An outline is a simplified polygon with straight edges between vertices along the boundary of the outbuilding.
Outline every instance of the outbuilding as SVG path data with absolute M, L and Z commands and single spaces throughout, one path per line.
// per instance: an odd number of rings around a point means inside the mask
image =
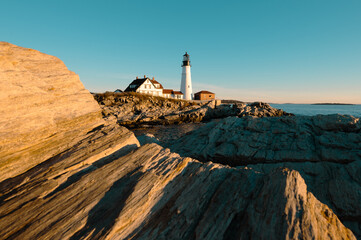
M 201 91 L 194 94 L 194 99 L 197 100 L 214 100 L 215 98 L 215 93 L 214 93 L 204 90 Z

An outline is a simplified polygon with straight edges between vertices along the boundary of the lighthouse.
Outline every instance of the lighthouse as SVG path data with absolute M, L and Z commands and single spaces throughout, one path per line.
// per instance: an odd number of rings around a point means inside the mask
M 190 58 L 186 51 L 186 53 L 183 56 L 182 69 L 181 88 L 180 86 L 181 91 L 184 95 L 184 99 L 187 100 L 191 100 L 193 99 L 192 86 L 191 79 L 191 75 L 190 66 L 191 68 L 190 62 Z

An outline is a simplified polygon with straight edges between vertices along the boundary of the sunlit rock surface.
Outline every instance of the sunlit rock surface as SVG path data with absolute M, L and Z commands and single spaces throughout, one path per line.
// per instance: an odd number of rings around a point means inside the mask
M 260 173 L 246 168 L 230 168 L 215 164 L 204 164 L 189 158 L 183 158 L 155 144 L 148 144 L 129 154 L 119 158 L 112 157 L 82 167 L 74 168 L 72 162 L 77 160 L 71 156 L 65 158 L 34 175 L 29 179 L 25 173 L 16 185 L 8 184 L 2 191 L 0 211 L 0 233 L 3 238 L 68 239 L 300 239 L 355 239 L 351 231 L 344 227 L 332 210 L 320 202 L 307 190 L 307 186 L 298 172 L 279 168 L 267 174 Z M 85 150 L 80 147 L 73 152 L 80 154 Z
M 280 167 L 297 170 L 305 180 L 309 191 L 315 195 L 317 199 L 332 209 L 341 220 L 344 225 L 351 229 L 359 240 L 361 236 L 361 161 L 355 161 L 354 162 L 345 164 L 325 162 L 296 162 L 288 162 L 273 164 L 265 164 L 247 165 L 252 169 L 266 174 Z
M 0 181 L 23 172 L 50 157 L 64 150 L 66 146 L 70 146 L 79 140 L 78 137 L 95 127 L 103 123 L 98 105 L 91 95 L 83 86 L 76 74 L 68 70 L 62 61 L 57 58 L 32 49 L 19 47 L 5 42 L 0 42 L 0 165 Z

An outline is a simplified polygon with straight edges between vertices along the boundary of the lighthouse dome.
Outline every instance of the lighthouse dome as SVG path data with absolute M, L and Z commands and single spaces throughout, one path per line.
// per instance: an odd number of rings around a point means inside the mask
M 190 61 L 189 58 L 190 60 L 188 53 L 186 52 L 183 56 L 183 61 Z

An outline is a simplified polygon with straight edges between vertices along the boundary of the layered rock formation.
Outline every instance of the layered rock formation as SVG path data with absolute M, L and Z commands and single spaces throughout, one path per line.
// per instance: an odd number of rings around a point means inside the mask
M 312 117 L 254 118 L 238 118 L 232 117 L 205 125 L 177 140 L 173 140 L 164 145 L 169 146 L 173 152 L 177 152 L 184 156 L 190 156 L 206 162 L 212 161 L 234 166 L 246 165 L 258 172 L 269 173 L 280 166 L 299 171 L 309 187 L 310 191 L 320 200 L 332 208 L 343 221 L 357 236 L 361 239 L 361 177 L 361 119 L 350 116 L 336 115 L 319 115 Z
M 231 116 L 238 116 L 242 117 L 247 116 L 268 117 L 279 116 L 288 116 L 293 114 L 286 113 L 282 110 L 273 108 L 269 105 L 265 103 L 257 102 L 249 104 L 229 104 L 216 106 L 214 102 L 193 102 L 155 97 L 134 93 L 112 93 L 108 92 L 104 94 L 95 94 L 94 97 L 99 103 L 102 108 L 105 119 L 115 120 L 121 125 L 129 127 L 138 127 L 144 125 L 164 125 L 185 123 L 206 121 Z
M 291 161 L 291 162 L 318 161 L 325 161 L 345 163 L 356 161 L 361 161 L 361 119 L 350 116 L 338 115 L 319 115 L 311 117 L 254 118 L 241 118 L 231 117 L 205 125 L 193 132 L 181 138 L 177 142 L 172 141 L 168 145 L 172 150 L 185 156 L 190 156 L 198 159 L 210 161 L 219 162 L 230 165 L 245 165 L 251 163 L 269 163 Z
M 309 192 L 303 179 L 297 172 L 286 169 L 278 169 L 268 174 L 261 174 L 246 168 L 230 168 L 215 164 L 204 164 L 189 158 L 183 158 L 155 144 L 143 146 L 134 152 L 119 158 L 111 157 L 97 161 L 90 165 L 74 167 L 73 162 L 80 158 L 66 157 L 29 178 L 28 173 L 24 174 L 17 185 L 8 184 L 7 188 L 1 189 L 5 194 L 1 196 L 0 233 L 3 238 L 69 239 L 326 239 L 355 239 L 351 231 L 344 227 L 332 210 L 320 202 Z M 85 149 L 80 146 L 71 150 L 80 154 Z M 23 184 L 22 178 L 30 179 Z
M 341 220 L 344 225 L 351 229 L 359 240 L 361 237 L 361 179 L 361 161 L 355 161 L 347 164 L 324 162 L 297 162 L 286 162 L 274 164 L 261 164 L 249 165 L 247 166 L 255 171 L 267 174 L 280 167 L 295 170 L 304 178 L 308 188 L 320 201 L 332 209 Z
M 63 62 L 57 58 L 32 49 L 23 48 L 4 42 L 0 42 L 0 132 L 0 172 L 1 170 L 0 181 L 8 177 L 14 176 L 27 170 L 48 158 L 64 150 L 66 146 L 70 146 L 78 141 L 80 136 L 95 127 L 103 123 L 99 108 L 87 90 L 85 90 L 77 75 L 67 69 Z

